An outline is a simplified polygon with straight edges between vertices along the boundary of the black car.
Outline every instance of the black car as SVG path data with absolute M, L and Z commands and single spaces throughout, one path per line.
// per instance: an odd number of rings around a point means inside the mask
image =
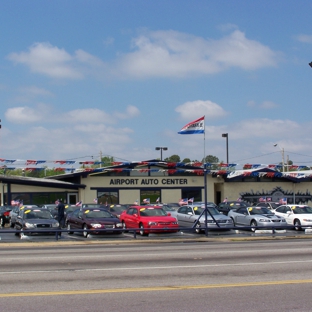
M 57 220 L 53 217 L 51 213 L 48 209 L 39 207 L 35 208 L 27 208 L 27 205 L 24 209 L 20 209 L 14 227 L 15 229 L 21 231 L 14 234 L 22 237 L 24 234 L 24 230 L 26 235 L 30 235 L 34 233 L 43 233 L 47 234 L 49 233 L 54 234 L 59 228 L 59 224 Z
M 249 205 L 245 202 L 241 201 L 226 201 L 228 202 L 223 202 L 219 204 L 217 208 L 219 211 L 220 212 L 224 214 L 224 215 L 228 215 L 228 213 L 230 210 L 237 209 L 242 207 L 246 207 Z
M 4 224 L 10 223 L 10 212 L 13 208 L 15 206 L 1 206 L 0 209 L 0 227 L 4 227 L 6 225 Z

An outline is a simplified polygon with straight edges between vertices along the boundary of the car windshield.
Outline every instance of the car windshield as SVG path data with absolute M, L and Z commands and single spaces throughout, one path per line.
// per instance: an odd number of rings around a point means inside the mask
M 52 215 L 51 214 L 48 210 L 42 210 L 39 209 L 35 210 L 26 210 L 25 213 L 25 218 L 28 219 L 53 219 Z
M 165 212 L 162 208 L 141 208 L 140 211 L 140 215 L 144 217 L 147 216 L 167 216 L 166 210 Z
M 112 214 L 105 210 L 93 209 L 95 210 L 87 209 L 89 210 L 85 210 L 84 213 L 86 218 L 113 218 L 114 216 Z
M 305 207 L 298 207 L 292 208 L 292 209 L 295 215 L 296 214 L 308 214 L 312 213 L 312 208 L 308 206 L 303 206 Z
M 172 207 L 165 205 L 163 205 L 162 208 L 163 209 L 168 212 L 172 211 L 176 211 L 176 209 Z
M 207 207 L 207 213 L 213 215 L 218 215 L 221 213 L 214 207 Z M 195 215 L 199 215 L 203 213 L 204 211 L 204 207 L 194 207 L 194 211 Z
M 248 207 L 248 210 L 250 214 L 250 215 L 265 214 L 272 214 L 272 213 L 268 208 L 262 207 L 253 207 L 255 208 L 250 207 L 249 209 Z
M 77 206 L 65 206 L 65 212 L 67 213 L 75 211 L 73 210 L 79 209 Z
M 110 206 L 109 209 L 111 211 L 119 214 L 126 210 L 127 208 L 127 206 L 123 205 L 116 205 L 114 206 Z

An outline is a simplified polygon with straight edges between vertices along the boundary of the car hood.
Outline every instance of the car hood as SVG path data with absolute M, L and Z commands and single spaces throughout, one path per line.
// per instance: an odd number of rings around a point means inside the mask
M 52 224 L 58 222 L 56 219 L 25 219 L 24 222 L 27 223 L 25 222 L 32 224 Z
M 266 217 L 264 218 L 275 219 L 280 219 L 282 218 L 273 214 L 261 214 L 259 215 L 251 215 L 252 217 L 261 218 Z
M 214 219 L 218 221 L 219 220 L 231 220 L 231 218 L 222 214 L 219 215 L 218 213 L 217 215 L 213 215 Z M 210 214 L 208 212 L 207 216 L 207 219 L 210 219 L 211 221 L 212 218 Z M 200 220 L 205 220 L 205 216 L 203 216 L 205 215 L 201 216 Z
M 175 222 L 177 221 L 175 217 L 169 216 L 154 216 L 150 217 L 143 217 L 139 218 L 143 221 L 151 222 L 149 221 L 158 222 Z
M 89 219 L 90 218 L 83 220 L 89 223 L 93 223 L 106 224 L 111 224 L 120 223 L 120 220 L 117 218 L 91 218 Z

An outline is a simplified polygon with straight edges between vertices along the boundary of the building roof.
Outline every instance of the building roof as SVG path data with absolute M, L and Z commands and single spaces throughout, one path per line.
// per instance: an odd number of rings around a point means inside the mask
M 87 185 L 62 181 L 55 179 L 38 178 L 19 176 L 14 176 L 0 175 L 0 182 L 4 183 L 20 185 L 27 185 L 43 187 L 58 188 L 62 188 L 78 190 L 80 188 L 85 188 L 86 186 Z

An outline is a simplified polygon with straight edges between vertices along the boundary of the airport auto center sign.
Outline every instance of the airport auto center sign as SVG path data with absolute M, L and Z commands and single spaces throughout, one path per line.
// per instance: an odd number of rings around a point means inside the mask
M 188 180 L 184 178 L 162 178 L 158 179 L 154 178 L 141 178 L 143 179 L 135 178 L 111 178 L 110 181 L 109 185 L 114 186 L 146 186 L 167 185 L 186 185 L 188 184 Z

